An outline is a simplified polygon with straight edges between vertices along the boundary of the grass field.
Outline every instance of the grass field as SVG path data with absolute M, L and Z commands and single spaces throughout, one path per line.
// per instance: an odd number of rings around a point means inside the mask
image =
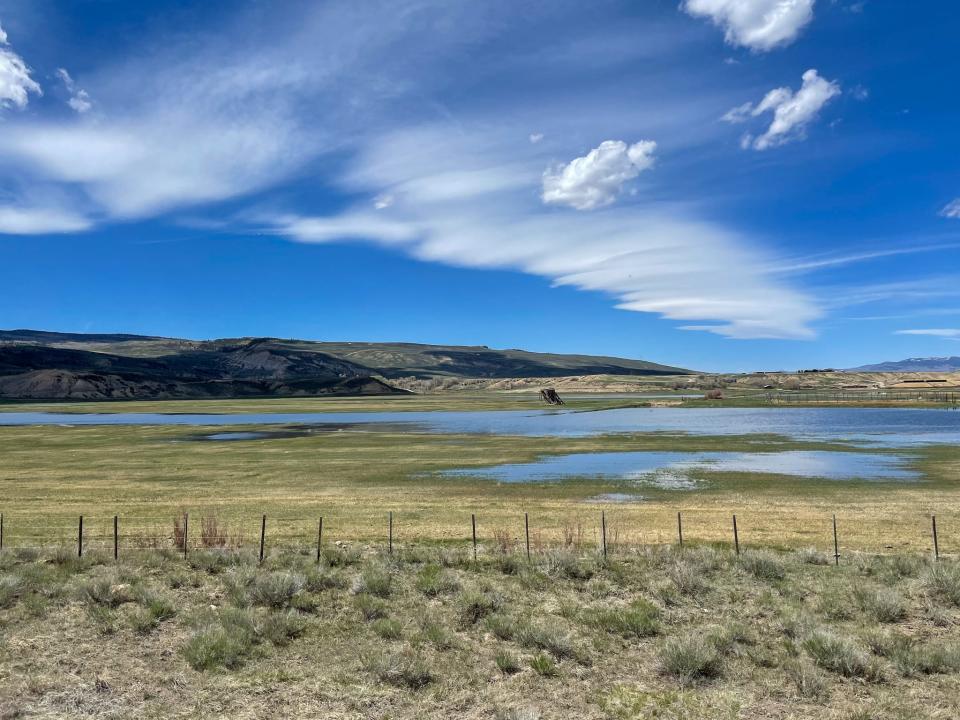
M 911 720 L 956 718 L 960 711 L 960 565 L 908 556 L 847 556 L 838 568 L 824 553 L 747 551 L 741 556 L 711 546 L 614 551 L 607 560 L 577 545 L 525 555 L 488 549 L 476 563 L 467 551 L 415 546 L 397 548 L 393 555 L 351 543 L 348 547 L 326 546 L 319 564 L 310 554 L 271 553 L 261 566 L 249 552 L 196 551 L 186 560 L 171 551 L 151 551 L 120 560 L 94 552 L 79 560 L 69 550 L 44 561 L 28 550 L 0 552 L 0 717 L 174 718 L 178 717 L 419 718 L 489 718 L 527 720 L 579 718 L 707 720 L 759 718 Z
M 85 515 L 85 540 L 92 545 L 112 543 L 112 516 L 119 515 L 125 545 L 170 540 L 175 514 L 216 517 L 232 536 L 248 544 L 258 541 L 261 514 L 267 514 L 270 544 L 313 545 L 320 515 L 330 539 L 374 541 L 386 538 L 386 514 L 392 510 L 397 540 L 465 541 L 470 535 L 470 515 L 476 514 L 482 540 L 501 530 L 518 540 L 523 530 L 523 514 L 529 512 L 533 544 L 554 542 L 572 530 L 598 540 L 601 509 L 606 511 L 611 535 L 626 544 L 669 543 L 676 539 L 676 512 L 682 511 L 686 533 L 691 539 L 731 542 L 731 514 L 737 514 L 743 544 L 784 547 L 832 545 L 830 516 L 838 516 L 841 546 L 861 551 L 930 551 L 930 514 L 939 515 L 944 553 L 954 553 L 960 540 L 960 447 L 929 447 L 909 450 L 908 456 L 925 477 L 921 483 L 836 482 L 756 474 L 713 473 L 704 488 L 695 492 L 643 488 L 644 503 L 602 504 L 587 500 L 624 489 L 621 483 L 589 477 L 563 483 L 507 484 L 473 478 L 438 477 L 433 471 L 530 461 L 542 455 L 617 450 L 762 451 L 809 449 L 853 450 L 843 444 L 805 443 L 764 435 L 703 437 L 652 433 L 578 438 L 545 438 L 352 431 L 245 442 L 197 442 L 193 438 L 221 427 L 121 426 L 58 427 L 0 427 L 0 486 L 8 547 L 20 543 L 53 545 L 76 541 L 78 515 Z M 491 396 L 449 397 L 430 396 L 395 399 L 304 400 L 81 404 L 70 409 L 187 412 L 288 412 L 312 410 L 461 409 L 540 407 L 531 398 Z M 582 409 L 610 405 L 610 400 L 583 401 Z
M 625 450 L 723 451 L 862 450 L 842 443 L 800 442 L 772 435 L 704 436 L 646 433 L 573 438 L 424 433 L 357 429 L 250 441 L 197 441 L 223 426 L 100 426 L 0 426 L 0 491 L 4 546 L 0 554 L 0 718 L 126 717 L 493 718 L 508 720 L 577 718 L 705 720 L 742 718 L 941 719 L 960 715 L 960 489 L 960 448 L 945 446 L 875 451 L 905 453 L 924 479 L 916 483 L 843 482 L 750 473 L 715 473 L 695 492 L 644 487 L 640 504 L 596 503 L 593 497 L 625 489 L 621 483 L 589 477 L 554 483 L 514 484 L 435 474 L 438 470 L 534 460 L 544 455 Z M 529 396 L 476 395 L 372 399 L 241 401 L 4 406 L 8 410 L 255 412 L 540 408 Z M 930 517 L 937 513 L 942 561 L 931 562 Z M 587 411 L 624 403 L 601 398 L 571 402 L 571 408 Z M 838 518 L 841 564 L 834 567 L 831 515 Z M 184 511 L 190 515 L 188 553 L 177 546 Z M 262 514 L 267 514 L 265 561 L 257 564 Z M 737 514 L 742 556 L 733 552 L 731 514 Z M 601 555 L 600 512 L 606 513 L 608 558 Z M 113 560 L 113 515 L 119 516 L 119 561 Z M 393 512 L 394 552 L 387 553 L 387 512 Z M 316 562 L 318 519 L 324 517 L 322 559 Z M 78 515 L 84 515 L 83 557 L 78 558 Z M 477 561 L 471 546 L 471 514 L 477 516 Z M 677 547 L 677 512 L 682 512 L 685 547 Z M 530 560 L 525 547 L 524 512 L 530 519 Z

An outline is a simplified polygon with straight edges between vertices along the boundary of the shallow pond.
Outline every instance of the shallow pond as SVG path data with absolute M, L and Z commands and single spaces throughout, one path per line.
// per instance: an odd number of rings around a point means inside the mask
M 764 453 L 716 452 L 707 453 L 630 451 L 625 452 L 587 453 L 545 457 L 530 463 L 505 464 L 484 468 L 471 468 L 442 471 L 441 475 L 456 477 L 476 477 L 510 483 L 561 481 L 570 478 L 595 478 L 610 480 L 630 481 L 638 485 L 668 489 L 693 489 L 699 486 L 698 476 L 702 473 L 734 472 L 785 475 L 843 481 L 850 480 L 909 482 L 920 479 L 920 475 L 909 467 L 907 459 L 894 455 L 850 452 L 794 451 Z
M 138 413 L 88 414 L 0 412 L 0 425 L 170 425 L 201 426 L 258 425 L 309 425 L 320 431 L 327 426 L 358 427 L 388 423 L 395 430 L 418 432 L 574 437 L 601 434 L 643 432 L 678 432 L 702 435 L 745 435 L 763 433 L 780 435 L 799 440 L 851 441 L 871 445 L 960 444 L 960 412 L 955 410 L 864 408 L 623 408 L 597 411 L 551 410 L 525 411 L 294 413 L 182 414 Z

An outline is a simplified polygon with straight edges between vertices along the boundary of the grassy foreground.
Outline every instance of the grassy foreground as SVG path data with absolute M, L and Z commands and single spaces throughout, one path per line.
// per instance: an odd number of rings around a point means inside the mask
M 0 426 L 0 506 L 7 545 L 57 545 L 76 541 L 79 514 L 84 516 L 85 541 L 92 547 L 112 545 L 112 517 L 119 514 L 122 547 L 170 545 L 174 515 L 186 510 L 198 523 L 202 515 L 216 517 L 234 543 L 249 546 L 259 540 L 261 514 L 268 514 L 268 545 L 313 546 L 320 515 L 330 540 L 385 540 L 388 510 L 394 513 L 395 535 L 402 540 L 464 541 L 470 537 L 470 515 L 476 513 L 481 540 L 505 531 L 516 538 L 523 532 L 524 512 L 529 512 L 534 541 L 555 542 L 572 529 L 597 539 L 601 510 L 606 510 L 610 536 L 631 544 L 670 543 L 676 538 L 676 512 L 683 512 L 685 533 L 691 540 L 732 542 L 731 515 L 736 512 L 744 545 L 831 547 L 830 517 L 837 514 L 841 546 L 855 551 L 931 551 L 930 514 L 937 514 L 942 530 L 941 551 L 955 553 L 960 522 L 960 447 L 923 447 L 905 451 L 925 479 L 915 483 L 842 482 L 749 473 L 710 473 L 697 491 L 626 487 L 624 483 L 592 477 L 556 483 L 512 484 L 467 477 L 442 477 L 435 471 L 534 460 L 541 455 L 626 450 L 716 451 L 854 450 L 842 443 L 804 443 L 767 435 L 706 437 L 654 433 L 574 438 L 459 435 L 353 430 L 243 442 L 197 441 L 197 436 L 223 430 L 216 427 L 135 426 Z M 602 503 L 605 493 L 641 492 L 642 503 Z
M 173 552 L 151 551 L 129 556 L 118 564 L 97 552 L 80 559 L 67 550 L 43 558 L 28 550 L 0 553 L 0 717 L 449 718 L 662 718 L 696 720 L 740 718 L 836 718 L 841 720 L 955 718 L 960 710 L 960 565 L 908 556 L 849 556 L 836 568 L 831 558 L 812 549 L 786 553 L 749 551 L 740 556 L 712 547 L 618 549 L 607 560 L 575 543 L 534 553 L 531 563 L 507 545 L 484 544 L 478 563 L 465 550 L 399 545 L 391 556 L 363 547 L 326 545 L 321 562 L 306 554 L 273 554 L 259 567 L 251 554 L 212 550 L 195 551 L 186 560 Z
M 6 546 L 76 544 L 78 515 L 84 515 L 84 541 L 91 547 L 112 545 L 112 517 L 120 515 L 121 547 L 171 545 L 174 516 L 185 509 L 194 520 L 193 539 L 198 537 L 200 516 L 216 517 L 233 543 L 251 547 L 259 541 L 261 514 L 268 514 L 268 545 L 314 546 L 320 515 L 329 539 L 386 541 L 388 511 L 392 511 L 397 539 L 465 542 L 470 536 L 470 515 L 476 513 L 481 540 L 503 531 L 517 538 L 524 532 L 524 512 L 529 512 L 533 542 L 555 542 L 572 530 L 595 539 L 599 536 L 600 510 L 606 510 L 610 536 L 630 544 L 671 543 L 676 537 L 676 512 L 683 511 L 685 535 L 691 540 L 732 542 L 731 515 L 737 512 L 742 542 L 746 545 L 832 547 L 830 516 L 837 513 L 842 547 L 855 551 L 931 551 L 929 514 L 937 514 L 942 530 L 941 551 L 955 553 L 960 516 L 959 448 L 931 447 L 911 451 L 926 480 L 918 483 L 843 482 L 742 473 L 713 473 L 697 491 L 632 488 L 646 497 L 642 503 L 597 503 L 597 497 L 624 490 L 624 483 L 590 477 L 557 483 L 519 484 L 438 476 L 436 470 L 530 461 L 544 454 L 621 450 L 768 451 L 804 449 L 850 450 L 842 444 L 799 443 L 772 436 L 710 437 L 645 434 L 572 438 L 543 438 L 349 431 L 245 442 L 196 441 L 196 436 L 219 428 L 154 426 L 23 427 L 0 428 L 0 489 Z

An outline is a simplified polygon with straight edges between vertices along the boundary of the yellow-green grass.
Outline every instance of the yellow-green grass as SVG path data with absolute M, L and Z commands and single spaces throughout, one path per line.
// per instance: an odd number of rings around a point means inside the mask
M 930 551 L 930 514 L 939 515 L 942 552 L 955 553 L 960 543 L 960 448 L 930 447 L 908 451 L 925 479 L 915 483 L 842 482 L 757 474 L 711 473 L 701 490 L 686 491 L 628 488 L 646 498 L 642 503 L 592 503 L 599 494 L 624 491 L 623 483 L 590 477 L 553 483 L 509 484 L 468 477 L 441 477 L 435 471 L 529 461 L 546 454 L 624 450 L 759 451 L 810 449 L 853 450 L 841 444 L 801 443 L 771 436 L 707 437 L 656 433 L 572 438 L 347 431 L 251 441 L 214 442 L 195 439 L 224 427 L 126 426 L 0 427 L 0 501 L 6 544 L 75 544 L 78 515 L 85 515 L 85 536 L 90 546 L 112 544 L 112 517 L 119 515 L 122 547 L 170 543 L 175 514 L 186 510 L 193 519 L 193 539 L 198 539 L 200 516 L 216 516 L 229 535 L 249 546 L 259 541 L 260 515 L 268 515 L 268 544 L 313 546 L 320 515 L 327 540 L 386 541 L 387 513 L 393 511 L 396 542 L 427 541 L 464 542 L 470 537 L 470 514 L 476 514 L 480 541 L 489 543 L 497 531 L 521 542 L 525 513 L 529 513 L 533 545 L 553 543 L 572 531 L 598 542 L 601 510 L 606 512 L 611 543 L 654 544 L 676 542 L 676 512 L 682 512 L 685 538 L 691 541 L 732 542 L 731 515 L 736 512 L 743 546 L 813 546 L 832 547 L 831 515 L 837 514 L 842 552 L 895 550 Z
M 847 558 L 839 568 L 818 553 L 734 553 L 707 547 L 614 553 L 606 562 L 583 547 L 513 555 L 487 555 L 475 563 L 468 552 L 417 546 L 387 555 L 354 545 L 349 552 L 331 549 L 319 564 L 309 555 L 270 552 L 262 565 L 249 553 L 197 552 L 186 560 L 174 553 L 154 552 L 137 561 L 91 555 L 79 561 L 63 553 L 51 561 L 11 552 L 0 553 L 0 717 L 195 718 L 583 718 L 613 720 L 754 718 L 928 720 L 960 716 L 960 566 L 907 555 Z

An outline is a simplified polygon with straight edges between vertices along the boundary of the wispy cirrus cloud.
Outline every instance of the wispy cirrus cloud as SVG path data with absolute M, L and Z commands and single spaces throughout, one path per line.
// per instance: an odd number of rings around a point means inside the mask
M 960 198 L 957 198 L 949 203 L 941 210 L 940 215 L 947 218 L 960 219 Z
M 821 254 L 809 257 L 782 261 L 782 263 L 770 268 L 772 272 L 789 274 L 811 272 L 892 257 L 954 250 L 960 247 L 960 242 L 948 242 L 906 246 L 888 247 L 858 252 Z
M 44 203 L 16 197 L 0 232 L 40 232 L 45 217 L 48 231 L 88 228 L 92 223 L 153 217 L 229 200 L 236 202 L 290 182 L 336 189 L 324 198 L 342 211 L 317 212 L 308 197 L 287 204 L 257 196 L 257 228 L 302 242 L 370 242 L 389 246 L 421 260 L 462 267 L 508 269 L 545 278 L 553 283 L 608 295 L 623 310 L 645 312 L 732 338 L 810 338 L 821 312 L 818 301 L 772 270 L 779 260 L 754 238 L 709 218 L 698 197 L 672 197 L 650 172 L 652 192 L 633 196 L 621 190 L 653 164 L 653 142 L 596 144 L 604 138 L 652 137 L 682 152 L 718 134 L 715 108 L 729 105 L 729 95 L 710 89 L 687 94 L 671 91 L 663 73 L 648 81 L 656 103 L 624 103 L 620 86 L 596 87 L 597 67 L 609 68 L 619 56 L 646 46 L 631 36 L 612 52 L 605 34 L 567 58 L 559 51 L 545 54 L 554 72 L 561 66 L 564 79 L 547 98 L 529 98 L 519 89 L 449 108 L 434 98 L 436 88 L 455 86 L 453 96 L 462 97 L 462 73 L 442 71 L 452 65 L 467 73 L 473 65 L 463 47 L 518 23 L 537 21 L 508 3 L 459 4 L 420 0 L 393 0 L 376 4 L 327 3 L 284 21 L 254 22 L 162 49 L 147 58 L 84 74 L 83 85 L 96 100 L 96 111 L 10 122 L 0 136 L 0 160 L 26 187 L 62 190 L 68 201 Z M 670 39 L 654 32 L 650 42 L 663 52 L 676 50 Z M 589 85 L 566 82 L 572 77 L 590 81 L 592 97 L 568 89 Z M 541 56 L 523 59 L 535 73 L 546 62 Z
M 537 156 L 518 160 L 518 144 L 509 133 L 480 132 L 475 127 L 463 135 L 435 126 L 389 134 L 369 145 L 346 177 L 351 189 L 369 194 L 391 193 L 396 202 L 372 216 L 368 206 L 359 206 L 331 216 L 279 215 L 260 219 L 277 233 L 302 242 L 367 241 L 397 248 L 419 259 L 466 267 L 511 269 L 547 278 L 556 284 L 611 295 L 620 309 L 658 314 L 666 319 L 699 324 L 701 329 L 732 338 L 805 338 L 813 336 L 810 324 L 821 315 L 814 300 L 778 281 L 765 270 L 771 260 L 739 234 L 700 218 L 695 207 L 674 203 L 644 201 L 591 213 L 542 209 L 534 192 L 541 179 Z M 432 147 L 436 151 L 425 156 L 421 148 Z
M 72 233 L 79 232 L 89 229 L 93 224 L 91 220 L 83 215 L 53 206 L 0 205 L 0 234 L 35 235 L 57 233 Z
M 818 296 L 823 298 L 824 306 L 831 308 L 837 308 L 877 303 L 894 303 L 900 305 L 960 297 L 960 277 L 953 275 L 938 275 L 915 279 L 841 286 L 819 286 L 815 290 Z
M 772 111 L 773 118 L 767 130 L 760 135 L 744 134 L 741 143 L 742 147 L 758 150 L 767 150 L 803 138 L 808 125 L 817 118 L 822 108 L 833 98 L 840 94 L 840 85 L 836 82 L 823 79 L 814 68 L 803 73 L 801 88 L 794 93 L 789 87 L 782 87 L 769 91 L 757 105 L 748 102 L 727 112 L 722 118 L 726 122 L 738 124 Z
M 929 329 L 908 329 L 895 331 L 895 334 L 901 335 L 928 336 L 951 339 L 960 339 L 960 328 L 931 328 Z
M 685 0 L 681 6 L 691 16 L 707 18 L 724 30 L 726 42 L 731 45 L 745 47 L 755 51 L 767 51 L 793 42 L 802 30 L 813 18 L 814 0 Z
M 82 114 L 89 111 L 93 106 L 92 101 L 87 91 L 77 86 L 73 78 L 65 68 L 57 68 L 56 74 L 63 84 L 69 95 L 67 102 L 68 106 L 78 113 Z

